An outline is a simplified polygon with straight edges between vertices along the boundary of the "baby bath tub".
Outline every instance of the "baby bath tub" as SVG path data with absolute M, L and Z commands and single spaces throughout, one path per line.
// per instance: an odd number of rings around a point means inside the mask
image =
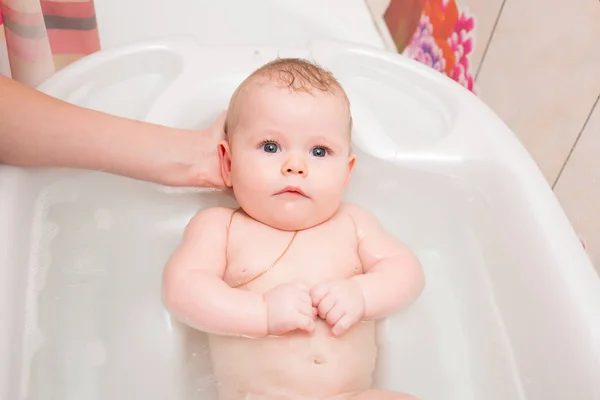
M 124 116 L 180 127 L 205 127 L 224 109 L 235 86 L 252 70 L 276 56 L 307 56 L 333 71 L 348 91 L 355 121 L 353 141 L 360 158 L 346 198 L 375 212 L 385 226 L 419 255 L 427 277 L 427 289 L 413 307 L 379 323 L 381 354 L 375 380 L 379 387 L 408 392 L 425 400 L 499 400 L 600 399 L 600 282 L 563 213 L 536 166 L 506 126 L 472 94 L 431 69 L 391 53 L 330 42 L 314 42 L 307 48 L 202 47 L 184 37 L 114 48 L 92 55 L 56 74 L 39 89 L 70 102 Z M 168 188 L 102 173 L 61 169 L 29 170 L 2 166 L 0 170 L 0 397 L 7 400 L 178 399 L 215 398 L 203 334 L 186 329 L 171 319 L 160 302 L 160 281 L 163 265 L 180 240 L 185 224 L 198 209 L 218 204 L 235 205 L 233 200 L 219 191 Z

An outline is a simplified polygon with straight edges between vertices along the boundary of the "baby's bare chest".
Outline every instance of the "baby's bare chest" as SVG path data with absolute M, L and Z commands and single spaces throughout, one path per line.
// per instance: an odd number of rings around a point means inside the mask
M 250 281 L 245 287 L 251 290 L 263 292 L 281 283 L 293 281 L 299 281 L 311 286 L 323 281 L 346 278 L 363 272 L 358 255 L 356 234 L 352 224 L 342 219 L 335 219 L 317 227 L 295 233 L 280 231 L 246 221 L 231 226 L 228 248 L 228 258 L 225 281 L 235 287 Z

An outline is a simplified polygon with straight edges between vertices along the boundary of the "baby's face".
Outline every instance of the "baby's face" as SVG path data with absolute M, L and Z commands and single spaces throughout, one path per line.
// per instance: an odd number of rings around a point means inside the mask
M 296 230 L 309 228 L 324 221 L 333 215 L 340 204 L 354 165 L 354 156 L 351 152 L 349 124 L 350 120 L 348 106 L 340 94 L 326 93 L 315 90 L 310 94 L 303 92 L 292 92 L 287 88 L 281 88 L 270 82 L 265 84 L 253 84 L 240 96 L 234 124 L 228 133 L 229 141 L 222 144 L 221 153 L 223 177 L 226 183 L 232 187 L 237 200 L 246 213 L 258 221 L 282 230 Z

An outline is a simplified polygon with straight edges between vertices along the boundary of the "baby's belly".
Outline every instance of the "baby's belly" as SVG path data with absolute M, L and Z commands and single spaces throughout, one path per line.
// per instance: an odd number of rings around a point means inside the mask
M 282 337 L 273 337 L 262 339 L 237 338 L 222 336 L 213 336 L 209 338 L 213 367 L 222 400 L 230 400 L 241 398 L 248 393 L 253 393 L 259 396 L 288 398 L 298 397 L 324 398 L 344 393 L 367 389 L 371 385 L 377 354 L 375 339 L 375 327 L 373 321 L 364 321 L 356 325 L 341 338 L 335 338 L 330 335 L 330 327 L 319 319 L 316 328 L 312 335 L 294 332 Z

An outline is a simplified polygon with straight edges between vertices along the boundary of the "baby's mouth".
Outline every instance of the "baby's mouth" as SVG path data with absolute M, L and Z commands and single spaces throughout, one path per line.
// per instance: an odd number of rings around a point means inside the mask
M 274 194 L 277 195 L 296 196 L 309 198 L 308 197 L 299 187 L 293 186 L 288 186 L 276 193 Z

